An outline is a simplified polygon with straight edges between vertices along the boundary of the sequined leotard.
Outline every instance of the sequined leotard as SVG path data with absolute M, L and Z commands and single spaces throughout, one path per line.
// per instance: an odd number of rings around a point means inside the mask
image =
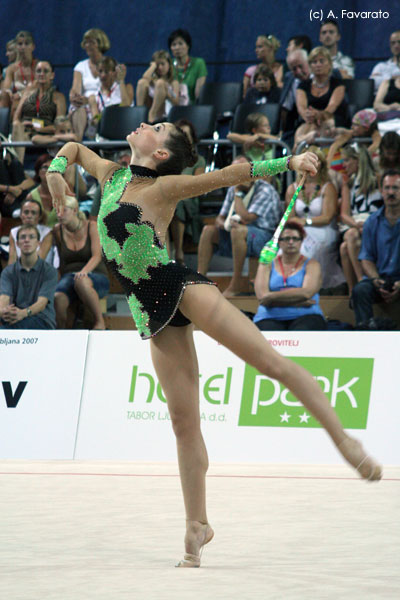
M 169 260 L 167 251 L 158 238 L 153 224 L 149 221 L 142 221 L 142 208 L 136 204 L 119 202 L 126 188 L 133 177 L 143 177 L 156 178 L 159 174 L 148 168 L 131 165 L 130 168 L 123 168 L 116 170 L 105 184 L 98 219 L 98 229 L 104 257 L 116 277 L 121 283 L 138 330 L 143 339 L 147 339 L 159 333 L 166 325 L 179 326 L 191 323 L 179 310 L 179 305 L 186 286 L 194 284 L 213 284 L 210 280 L 186 267 Z

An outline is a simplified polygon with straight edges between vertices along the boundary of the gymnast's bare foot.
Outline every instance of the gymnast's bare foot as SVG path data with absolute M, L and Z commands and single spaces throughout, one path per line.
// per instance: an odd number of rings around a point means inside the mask
M 381 480 L 382 476 L 382 468 L 373 458 L 366 453 L 359 441 L 350 437 L 346 437 L 338 446 L 338 448 L 346 460 L 358 471 L 362 478 L 371 481 Z
M 179 562 L 176 567 L 196 568 L 200 567 L 201 554 L 204 546 L 211 541 L 214 535 L 214 531 L 208 523 L 202 523 L 199 521 L 191 520 L 187 520 L 185 540 L 185 552 L 184 559 Z

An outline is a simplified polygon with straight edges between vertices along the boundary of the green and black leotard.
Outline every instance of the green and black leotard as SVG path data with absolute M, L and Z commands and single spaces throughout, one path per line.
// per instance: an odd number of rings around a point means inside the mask
M 210 280 L 198 273 L 169 259 L 166 247 L 161 243 L 151 222 L 142 220 L 142 209 L 139 205 L 120 201 L 126 187 L 133 177 L 157 178 L 158 174 L 153 170 L 143 167 L 130 165 L 130 167 L 116 170 L 105 184 L 98 219 L 98 230 L 105 259 L 124 289 L 130 309 L 141 337 L 147 339 L 159 333 L 166 325 L 177 326 L 187 325 L 191 322 L 179 310 L 179 304 L 186 286 L 196 284 L 214 284 Z

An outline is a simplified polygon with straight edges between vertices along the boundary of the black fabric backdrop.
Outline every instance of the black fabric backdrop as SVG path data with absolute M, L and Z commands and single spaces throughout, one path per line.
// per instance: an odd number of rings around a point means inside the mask
M 204 57 L 208 65 L 210 81 L 240 81 L 247 65 L 255 63 L 254 46 L 256 35 L 274 33 L 282 43 L 276 58 L 284 60 L 287 41 L 290 36 L 303 33 L 309 35 L 314 45 L 318 45 L 319 21 L 322 12 L 325 19 L 331 10 L 337 17 L 342 36 L 340 50 L 356 59 L 356 77 L 368 77 L 373 65 L 380 59 L 386 59 L 390 56 L 389 45 L 390 32 L 400 27 L 400 0 L 308 0 L 291 2 L 258 0 L 146 0 L 105 1 L 101 0 L 0 0 L 1 61 L 5 64 L 5 43 L 21 29 L 29 30 L 34 34 L 36 45 L 35 57 L 51 60 L 56 67 L 56 84 L 67 95 L 72 79 L 72 66 L 87 56 L 80 47 L 82 35 L 90 27 L 100 27 L 108 33 L 112 45 L 108 54 L 129 65 L 127 81 L 135 84 L 148 63 L 153 52 L 162 48 L 167 49 L 167 39 L 170 32 L 178 26 L 190 30 L 193 42 L 191 55 Z M 388 11 L 390 18 L 373 18 L 351 17 L 350 11 L 380 11 Z M 310 10 L 315 11 L 314 19 L 310 18 Z M 348 11 L 343 19 L 342 10 Z

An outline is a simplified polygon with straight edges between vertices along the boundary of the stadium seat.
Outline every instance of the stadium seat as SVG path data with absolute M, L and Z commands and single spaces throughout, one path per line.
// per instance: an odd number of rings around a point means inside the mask
M 105 108 L 101 114 L 101 118 L 99 123 L 97 135 L 108 140 L 124 140 L 126 136 L 138 127 L 141 122 L 147 122 L 148 111 L 147 107 L 130 107 L 110 106 Z
M 364 108 L 372 108 L 374 99 L 374 81 L 371 79 L 343 79 L 349 104 L 356 106 L 356 112 Z
M 183 118 L 189 120 L 194 126 L 198 139 L 212 138 L 216 122 L 216 110 L 214 106 L 210 105 L 190 105 L 188 106 L 173 106 L 170 111 L 167 118 L 168 122 L 173 123 Z
M 238 82 L 206 82 L 201 89 L 198 101 L 198 105 L 213 105 L 216 109 L 218 121 L 233 118 L 236 107 L 241 102 L 242 96 L 242 84 Z

